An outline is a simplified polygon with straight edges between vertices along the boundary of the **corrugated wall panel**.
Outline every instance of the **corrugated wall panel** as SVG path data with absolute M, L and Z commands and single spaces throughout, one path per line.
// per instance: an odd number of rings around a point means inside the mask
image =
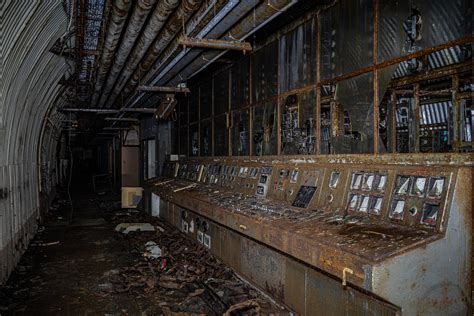
M 55 41 L 65 33 L 69 22 L 61 0 L 29 1 L 11 1 L 1 1 L 2 18 L 0 19 L 2 36 L 2 57 L 0 89 L 0 191 L 0 274 L 0 285 L 4 282 L 20 258 L 37 229 L 37 219 L 40 215 L 39 210 L 40 203 L 39 176 L 42 172 L 55 172 L 55 160 L 56 139 L 60 126 L 60 119 L 51 120 L 55 125 L 49 134 L 43 132 L 46 122 L 45 117 L 50 114 L 56 118 L 63 116 L 51 110 L 54 101 L 61 90 L 58 81 L 67 70 L 64 59 L 48 52 Z M 39 158 L 40 141 L 47 143 L 49 150 Z M 47 186 L 50 190 L 55 185 L 54 176 L 48 174 L 45 178 L 51 179 Z M 40 171 L 39 165 L 53 165 L 52 169 Z

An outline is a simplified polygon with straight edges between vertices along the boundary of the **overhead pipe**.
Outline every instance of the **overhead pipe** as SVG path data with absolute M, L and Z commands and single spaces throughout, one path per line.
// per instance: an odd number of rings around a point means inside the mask
M 139 0 L 133 11 L 132 15 L 126 29 L 126 31 L 121 41 L 119 49 L 115 55 L 115 60 L 111 69 L 110 69 L 106 85 L 100 99 L 99 106 L 102 106 L 105 102 L 116 81 L 117 77 L 122 69 L 133 46 L 146 20 L 149 13 L 156 2 L 156 0 Z
M 203 48 L 207 49 L 226 50 L 239 50 L 244 52 L 244 53 L 252 51 L 252 45 L 248 42 L 244 42 L 232 40 L 223 40 L 209 39 L 205 38 L 205 39 L 186 37 L 183 36 L 178 39 L 178 44 L 182 45 L 186 50 L 186 47 Z
M 130 55 L 128 60 L 120 75 L 115 83 L 114 89 L 114 95 L 118 95 L 137 67 L 139 63 L 161 30 L 171 14 L 175 10 L 179 3 L 179 0 L 160 0 L 152 14 L 149 21 L 146 26 L 132 52 Z
M 176 11 L 171 17 L 165 27 L 156 39 L 139 65 L 139 66 L 134 72 L 124 92 L 127 94 L 134 90 L 138 84 L 141 74 L 149 71 L 155 61 L 176 35 L 183 25 L 201 5 L 203 1 L 201 0 L 183 0 L 181 4 Z M 110 96 L 107 103 L 107 107 L 110 107 L 115 101 L 118 95 L 121 90 L 116 89 Z
M 190 93 L 190 89 L 185 87 L 176 87 L 156 86 L 146 86 L 142 85 L 137 87 L 137 91 L 148 92 L 167 93 Z
M 260 4 L 255 8 L 253 12 L 248 13 L 240 22 L 228 29 L 219 25 L 212 29 L 206 36 L 208 38 L 219 38 L 227 40 L 232 39 L 244 40 L 252 34 L 292 6 L 297 3 L 297 0 L 270 0 L 266 1 L 259 1 Z M 193 55 L 193 59 L 186 57 L 193 53 L 181 54 L 180 59 L 174 61 L 171 66 L 168 62 L 158 62 L 145 80 L 147 83 L 151 81 L 150 85 L 161 85 L 174 86 L 183 81 L 191 77 L 224 54 L 226 52 L 214 51 L 206 51 L 206 58 L 197 58 L 202 51 L 196 50 Z M 149 99 L 151 103 L 156 102 L 156 97 L 140 96 L 135 99 L 131 105 L 144 104 Z M 175 64 L 179 64 L 174 71 L 170 72 Z M 189 61 L 185 64 L 184 61 Z M 183 62 L 180 62 L 181 58 Z
M 235 39 L 242 41 L 250 36 L 259 29 L 284 12 L 289 8 L 298 2 L 298 0 L 269 0 L 257 7 L 254 13 L 250 14 L 246 17 L 223 36 L 220 38 L 226 40 L 230 40 L 229 33 Z M 166 76 L 159 82 L 165 83 L 168 85 L 173 85 L 177 84 L 183 80 L 182 78 L 188 79 L 195 75 L 225 53 L 226 52 L 212 51 L 206 53 L 206 58 L 196 58 L 192 63 L 187 65 L 182 69 Z
M 112 63 L 115 51 L 121 35 L 131 4 L 131 0 L 115 0 L 113 6 L 110 18 L 110 22 L 108 23 L 105 38 L 105 42 L 100 61 L 100 65 L 97 74 L 97 79 L 95 84 L 95 88 L 91 103 L 93 106 L 97 103 L 109 69 Z
M 219 38 L 223 33 L 229 29 L 243 17 L 247 15 L 254 7 L 263 2 L 262 0 L 246 1 L 230 0 L 215 14 L 209 22 L 197 32 L 192 32 L 191 36 L 198 38 Z M 142 82 L 148 82 L 152 79 L 156 82 L 162 78 L 168 71 L 174 67 L 182 68 L 200 55 L 202 51 L 201 49 L 187 50 L 182 49 L 176 40 L 173 45 L 170 45 L 157 61 Z M 159 100 L 154 96 L 140 95 L 134 101 L 152 99 L 154 103 Z
M 204 36 L 213 32 L 216 26 L 221 24 L 228 25 L 227 30 L 249 12 L 257 4 L 262 2 L 262 0 L 248 1 L 231 0 L 227 1 L 218 0 L 214 5 L 210 4 L 201 14 L 196 14 L 197 17 L 193 18 L 186 26 L 186 32 L 183 32 L 183 35 L 203 38 Z M 175 39 L 172 45 L 169 45 L 166 50 L 162 53 L 149 72 L 143 77 L 143 82 L 147 82 L 151 78 L 156 75 L 156 70 L 165 65 L 170 68 L 178 62 L 184 55 L 191 60 L 198 55 L 197 50 L 186 51 L 182 49 Z M 135 98 L 129 94 L 127 96 L 128 107 L 132 107 L 135 102 L 130 104 L 130 102 L 139 100 L 143 98 L 147 99 L 150 97 L 142 94 Z M 152 98 L 156 101 L 156 98 Z

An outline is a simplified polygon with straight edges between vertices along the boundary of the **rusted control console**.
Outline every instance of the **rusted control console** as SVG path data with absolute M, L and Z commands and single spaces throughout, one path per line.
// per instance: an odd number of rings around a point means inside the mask
M 361 297 L 360 306 L 353 302 L 351 311 L 382 311 L 392 314 L 466 314 L 471 307 L 472 195 L 472 161 L 467 161 L 466 155 L 423 155 L 367 157 L 360 155 L 339 157 L 291 157 L 187 159 L 177 162 L 165 163 L 161 178 L 148 183 L 148 190 L 160 201 L 159 214 L 205 245 L 251 280 L 299 312 L 310 314 L 318 308 L 330 305 L 328 301 L 351 297 Z M 263 260 L 241 258 L 253 254 L 248 243 L 255 243 L 257 248 L 285 257 L 287 278 L 273 286 L 268 286 L 268 282 L 249 272 L 251 262 L 267 272 Z M 287 268 L 292 264 L 302 266 L 303 281 L 295 285 L 287 273 L 297 274 L 298 269 Z M 300 292 L 304 299 L 301 304 L 289 292 Z M 240 247 L 233 249 L 232 238 L 244 239 L 239 242 Z M 311 284 L 320 291 L 316 294 L 311 291 Z M 273 267 L 273 273 L 278 273 L 278 267 Z

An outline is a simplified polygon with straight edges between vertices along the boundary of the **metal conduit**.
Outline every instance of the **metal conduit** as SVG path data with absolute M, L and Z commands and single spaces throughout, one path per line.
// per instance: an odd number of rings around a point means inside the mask
M 273 1 L 263 3 L 255 9 L 255 12 L 246 16 L 247 17 L 233 27 L 219 39 L 230 40 L 228 36 L 230 33 L 235 39 L 242 40 L 247 38 L 258 29 L 285 11 L 297 2 L 297 0 L 271 0 Z M 204 68 L 212 61 L 224 53 L 221 51 L 210 51 L 206 53 L 206 58 L 196 58 L 192 63 L 185 66 L 181 69 L 177 69 L 162 78 L 159 82 L 164 84 L 175 85 L 179 83 L 184 78 L 188 79 L 190 77 L 200 70 Z M 160 73 L 162 70 L 158 68 L 157 73 Z
M 94 105 L 97 103 L 109 69 L 111 66 L 116 49 L 123 29 L 126 21 L 127 16 L 131 6 L 131 0 L 116 0 L 114 2 L 109 23 L 106 32 L 104 48 L 101 55 L 100 64 L 97 74 L 97 78 L 95 86 L 95 90 L 92 99 L 91 104 Z
M 206 6 L 202 6 L 201 8 L 185 26 L 186 30 L 183 34 L 190 36 L 196 36 L 204 32 L 206 33 L 222 20 L 225 16 L 224 12 L 229 12 L 226 8 L 230 7 L 234 9 L 239 0 L 233 0 L 229 1 L 221 0 L 215 0 L 212 2 L 206 3 Z M 156 63 L 163 58 L 169 58 L 169 55 L 180 49 L 175 40 L 172 45 L 168 45 L 164 51 L 155 62 Z M 126 88 L 124 92 L 126 101 L 125 104 L 133 97 L 135 90 L 128 91 Z M 194 51 L 188 51 L 187 54 L 192 54 Z M 184 55 L 184 50 L 180 52 Z M 149 71 L 147 75 L 151 75 Z M 248 2 L 241 2 L 248 4 Z M 243 15 L 239 15 L 239 17 Z
M 260 5 L 257 6 L 254 12 L 249 13 L 242 21 L 228 30 L 218 25 L 205 37 L 214 38 L 229 39 L 228 35 L 230 34 L 235 38 L 241 40 L 246 38 L 269 21 L 279 15 L 297 2 L 296 0 L 271 0 L 269 5 L 267 1 L 263 2 L 259 1 Z M 176 69 L 169 67 L 167 60 L 159 60 L 155 65 L 143 82 L 149 83 L 151 81 L 150 85 L 158 84 L 174 86 L 184 79 L 187 79 L 219 56 L 225 53 L 221 51 L 206 51 L 206 58 L 202 58 L 202 50 L 198 50 L 201 58 L 196 58 L 190 63 L 180 63 L 180 67 Z M 142 95 L 135 100 L 132 105 L 143 104 L 149 99 L 155 100 L 156 96 Z M 185 60 L 193 60 L 187 58 Z
M 127 62 L 115 84 L 114 91 L 114 95 L 118 95 L 125 84 L 129 79 L 143 57 L 173 11 L 179 5 L 179 0 L 161 0 L 157 5 L 150 19 L 138 41 L 130 55 L 128 62 Z
M 145 74 L 150 69 L 156 59 L 176 35 L 183 25 L 200 6 L 203 1 L 201 0 L 184 0 L 178 8 L 175 14 L 171 16 L 171 17 L 165 28 L 160 33 L 140 64 L 139 68 L 135 70 L 133 75 L 124 92 L 128 93 L 134 89 L 138 83 L 142 70 Z M 109 98 L 107 103 L 107 107 L 111 106 L 115 100 L 118 94 L 114 91 Z
M 133 12 L 118 50 L 115 55 L 115 59 L 112 68 L 110 69 L 107 81 L 100 99 L 99 105 L 103 105 L 105 102 L 107 97 L 112 89 L 119 74 L 122 69 L 131 50 L 144 24 L 149 13 L 156 2 L 156 0 L 139 0 L 137 4 L 134 8 Z

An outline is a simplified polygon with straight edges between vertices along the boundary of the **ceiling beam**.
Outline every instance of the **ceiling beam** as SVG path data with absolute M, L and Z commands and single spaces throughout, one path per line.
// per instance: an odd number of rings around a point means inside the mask
M 252 51 L 252 45 L 248 42 L 232 41 L 212 39 L 204 39 L 185 37 L 180 37 L 177 43 L 185 47 L 194 47 L 214 49 L 223 50 L 239 50 L 244 52 L 244 53 Z
M 176 87 L 156 86 L 146 86 L 142 85 L 137 87 L 137 91 L 148 92 L 154 92 L 173 93 L 189 93 L 191 89 L 187 88 Z

